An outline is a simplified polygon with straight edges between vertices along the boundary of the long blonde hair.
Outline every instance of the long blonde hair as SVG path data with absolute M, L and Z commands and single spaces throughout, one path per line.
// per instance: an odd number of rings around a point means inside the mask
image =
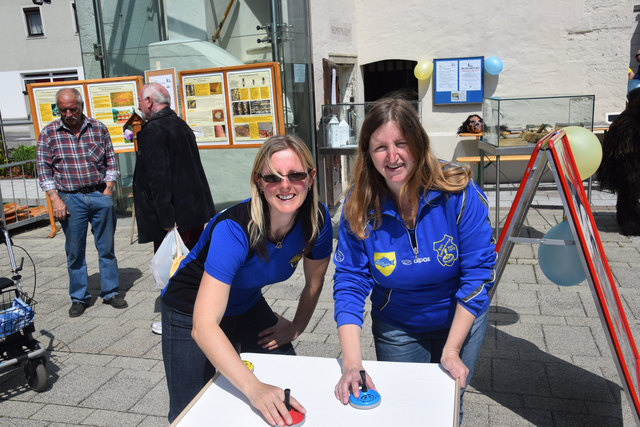
M 248 228 L 249 232 L 250 247 L 264 258 L 268 260 L 265 241 L 270 232 L 269 208 L 268 203 L 257 185 L 258 176 L 265 166 L 275 174 L 279 175 L 272 166 L 271 161 L 272 156 L 277 152 L 288 149 L 293 150 L 300 159 L 307 172 L 315 169 L 311 153 L 307 147 L 298 137 L 291 135 L 280 135 L 268 138 L 257 153 L 252 170 L 250 184 L 251 198 L 250 219 Z M 305 249 L 305 254 L 309 253 L 320 231 L 320 217 L 325 213 L 319 210 L 318 196 L 316 188 L 313 184 L 303 203 L 296 214 L 296 222 L 299 218 L 302 223 L 303 233 L 306 244 Z
M 408 205 L 403 211 L 403 220 L 408 222 L 414 219 L 417 214 L 419 198 L 422 193 L 431 189 L 435 189 L 451 192 L 461 191 L 467 186 L 471 174 L 470 170 L 451 163 L 441 162 L 431 152 L 429 139 L 412 105 L 403 99 L 395 98 L 387 98 L 379 101 L 367 114 L 363 123 L 359 137 L 357 157 L 351 182 L 351 188 L 344 209 L 344 214 L 352 232 L 362 239 L 368 237 L 367 223 L 371 219 L 370 212 L 373 211 L 374 229 L 381 225 L 381 209 L 385 199 L 391 194 L 383 176 L 377 171 L 369 154 L 370 138 L 375 131 L 385 124 L 392 121 L 397 124 L 415 161 L 415 165 L 401 186 L 399 200 L 406 200 Z

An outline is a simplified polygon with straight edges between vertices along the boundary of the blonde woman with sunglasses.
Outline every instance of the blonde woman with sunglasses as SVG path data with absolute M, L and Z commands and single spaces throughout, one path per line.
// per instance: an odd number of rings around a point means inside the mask
M 212 219 L 196 244 L 162 293 L 162 338 L 163 356 L 170 398 L 169 422 L 173 421 L 218 370 L 242 392 L 271 425 L 284 425 L 293 422 L 284 403 L 284 390 L 260 382 L 239 358 L 238 352 L 296 354 L 291 343 L 304 331 L 317 304 L 332 248 L 332 226 L 327 207 L 318 202 L 317 192 L 313 185 L 316 173 L 310 151 L 297 137 L 287 135 L 268 138 L 256 156 L 251 175 L 251 198 L 225 210 Z M 293 321 L 273 313 L 262 295 L 261 287 L 289 279 L 301 259 L 306 280 Z M 291 406 L 304 414 L 304 408 L 292 397 Z

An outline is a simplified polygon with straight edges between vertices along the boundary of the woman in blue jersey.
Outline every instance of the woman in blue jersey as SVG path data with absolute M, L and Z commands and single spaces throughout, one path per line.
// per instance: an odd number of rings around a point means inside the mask
M 343 355 L 342 376 L 335 388 L 336 397 L 346 405 L 351 389 L 357 397 L 362 367 L 360 340 L 365 300 L 371 293 L 372 328 L 378 360 L 440 363 L 464 387 L 469 381 L 484 334 L 495 260 L 492 230 L 485 195 L 471 180 L 469 171 L 457 165 L 439 161 L 430 150 L 428 138 L 413 107 L 402 99 L 385 99 L 378 102 L 367 115 L 362 126 L 353 182 L 343 209 L 334 261 L 336 268 L 334 279 L 335 316 Z M 367 376 L 367 387 L 376 388 Z
M 291 136 L 274 136 L 265 141 L 254 161 L 250 182 L 251 198 L 219 213 L 208 223 L 199 241 L 184 260 L 162 293 L 162 348 L 170 399 L 169 421 L 173 421 L 214 374 L 216 369 L 241 391 L 271 425 L 291 423 L 291 418 L 285 406 L 283 389 L 260 382 L 240 359 L 238 352 L 267 352 L 283 354 L 294 354 L 291 342 L 301 334 L 307 325 L 318 301 L 332 248 L 332 226 L 327 207 L 317 202 L 317 193 L 313 185 L 316 172 L 310 151 L 298 138 Z M 306 281 L 292 321 L 273 313 L 263 297 L 261 287 L 289 279 L 301 259 Z M 291 405 L 303 413 L 304 409 L 295 399 L 291 399 Z

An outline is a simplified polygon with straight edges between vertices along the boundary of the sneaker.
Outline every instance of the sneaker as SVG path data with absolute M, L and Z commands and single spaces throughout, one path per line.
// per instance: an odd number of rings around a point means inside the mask
M 161 335 L 162 333 L 162 323 L 161 321 L 157 321 L 152 323 L 151 328 L 152 332 L 155 334 Z
M 124 298 L 119 295 L 116 295 L 107 300 L 103 300 L 103 304 L 108 304 L 117 309 L 123 309 L 127 307 L 128 307 L 128 303 L 126 302 Z
M 86 308 L 86 304 L 82 302 L 72 302 L 72 304 L 68 312 L 70 317 L 77 317 L 83 314 Z

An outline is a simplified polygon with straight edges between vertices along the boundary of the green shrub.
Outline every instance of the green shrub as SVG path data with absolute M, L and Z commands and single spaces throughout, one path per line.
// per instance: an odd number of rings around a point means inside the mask
M 36 146 L 32 145 L 20 145 L 11 151 L 10 156 L 11 162 L 19 162 L 28 160 L 32 160 L 36 159 Z M 35 175 L 35 162 L 29 162 L 24 165 L 24 175 Z

